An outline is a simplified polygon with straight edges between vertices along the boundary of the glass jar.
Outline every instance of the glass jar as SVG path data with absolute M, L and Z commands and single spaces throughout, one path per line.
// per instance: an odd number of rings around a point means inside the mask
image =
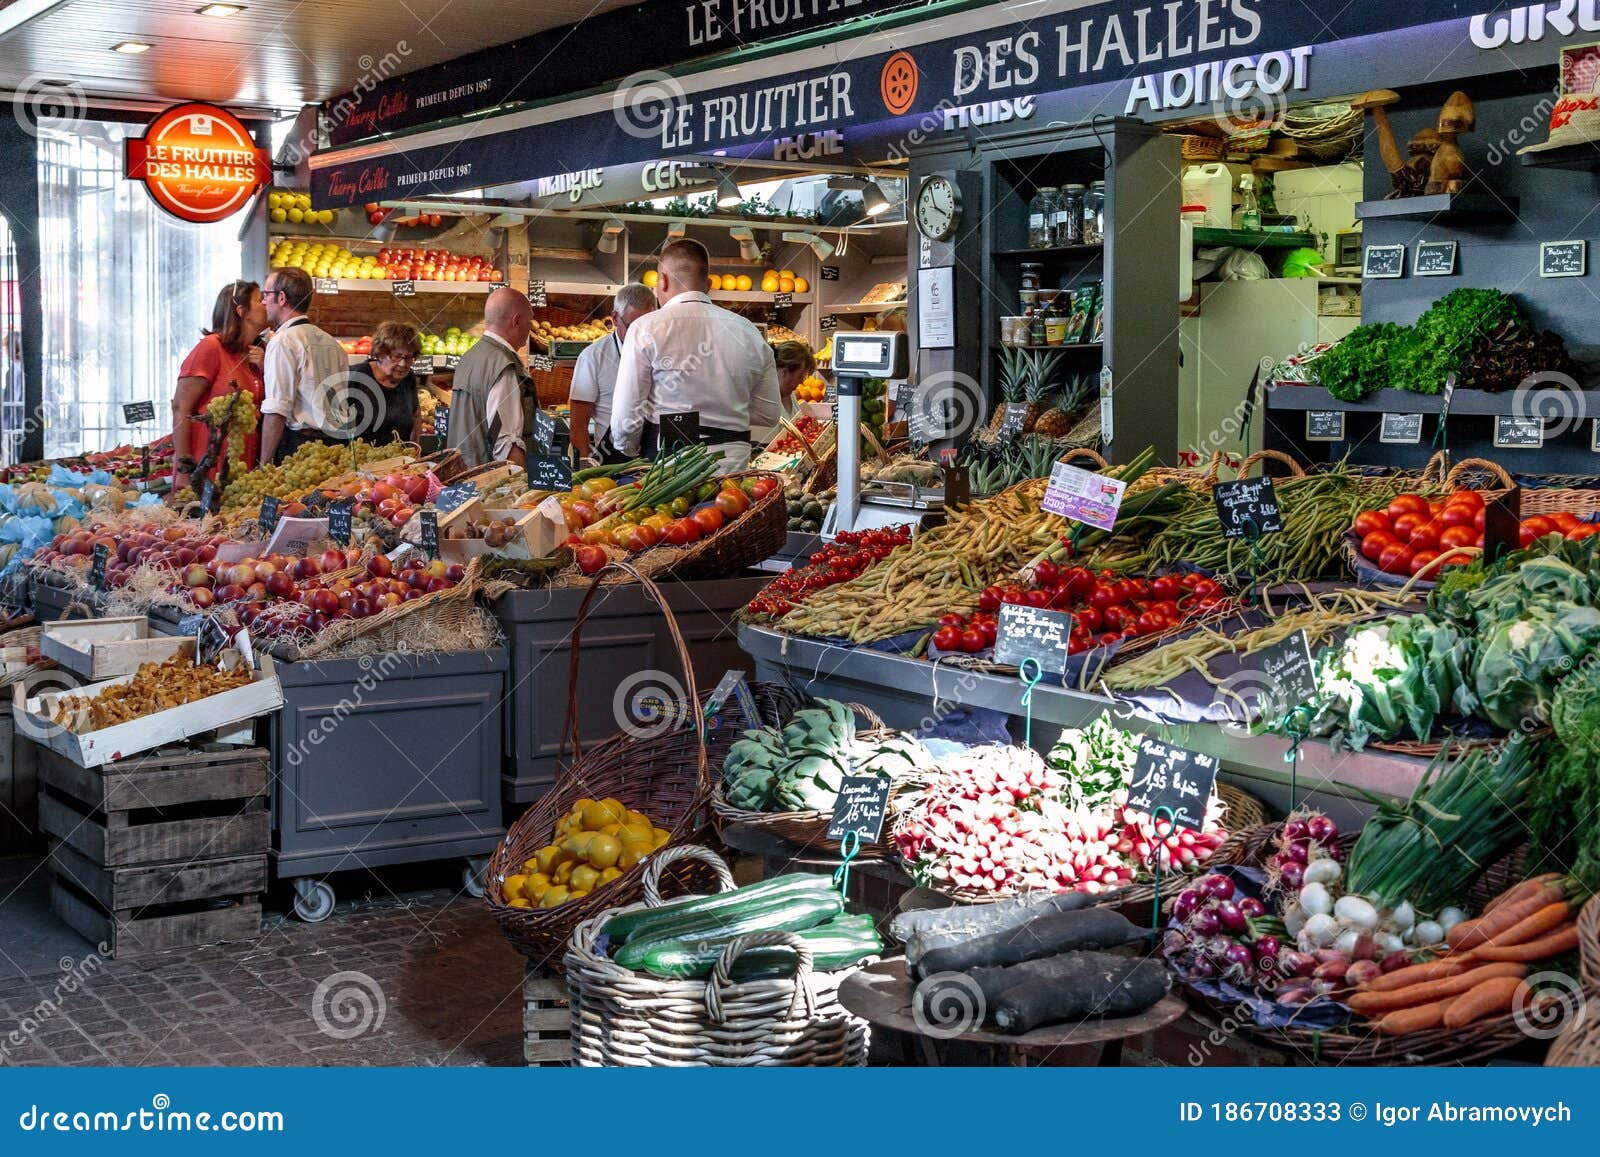
M 1083 222 L 1081 243 L 1088 245 L 1104 245 L 1104 226 L 1106 186 L 1104 181 L 1095 181 L 1088 186 L 1085 196 L 1082 218 Z
M 1046 344 L 1050 346 L 1059 346 L 1065 343 L 1068 326 L 1068 317 L 1058 295 L 1053 297 L 1046 313 Z
M 1086 187 L 1081 184 L 1068 184 L 1062 191 L 1055 218 L 1055 245 L 1068 246 L 1081 244 L 1082 240 Z
M 1028 319 L 1026 344 L 1031 346 L 1040 347 L 1045 345 L 1047 336 L 1046 310 L 1042 305 L 1031 310 Z
M 1028 247 L 1038 249 L 1050 248 L 1053 244 L 1053 223 L 1059 199 L 1057 187 L 1040 187 L 1029 205 L 1028 216 Z
M 1038 263 L 1031 263 L 1023 262 L 1021 266 L 1021 289 L 1025 292 L 1040 290 L 1042 265 Z

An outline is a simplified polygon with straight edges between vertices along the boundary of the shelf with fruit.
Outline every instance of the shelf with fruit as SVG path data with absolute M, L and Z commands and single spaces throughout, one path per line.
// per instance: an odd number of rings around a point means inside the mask
M 394 445 L 378 445 L 359 439 L 354 442 L 337 444 L 309 443 L 301 447 L 279 464 L 267 464 L 233 477 L 222 495 L 222 510 L 228 512 L 258 508 L 262 499 L 269 496 L 287 499 L 303 497 L 327 481 L 364 464 L 396 458 L 399 453 Z
M 274 224 L 331 225 L 335 219 L 335 210 L 314 210 L 309 194 L 290 191 L 275 191 L 267 193 L 268 220 Z
M 298 267 L 315 278 L 335 281 L 339 292 L 391 292 L 394 281 L 413 281 L 422 292 L 488 292 L 491 283 L 504 281 L 503 275 L 489 257 L 457 253 L 444 249 L 385 247 L 363 256 L 332 241 L 313 241 L 302 238 L 275 238 L 268 253 L 271 267 Z
M 789 294 L 795 307 L 815 301 L 808 280 L 790 270 L 769 269 L 756 275 L 745 273 L 711 273 L 710 278 L 710 297 L 715 301 L 734 303 L 772 304 L 773 297 L 779 294 Z M 653 288 L 659 283 L 659 271 L 653 268 L 645 270 L 639 275 L 642 283 Z

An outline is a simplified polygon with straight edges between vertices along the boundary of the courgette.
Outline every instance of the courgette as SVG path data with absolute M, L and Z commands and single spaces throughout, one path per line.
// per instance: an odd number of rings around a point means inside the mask
M 635 968 L 645 952 L 655 944 L 667 940 L 720 945 L 736 937 L 762 931 L 781 931 L 798 932 L 824 924 L 840 914 L 843 909 L 842 897 L 835 891 L 779 898 L 756 903 L 734 912 L 716 913 L 715 919 L 687 928 L 680 927 L 678 934 L 656 935 L 648 927 L 639 931 L 615 953 L 615 959 L 625 967 Z
M 709 975 L 726 946 L 726 941 L 716 940 L 687 941 L 669 939 L 631 945 L 623 953 L 631 953 L 637 947 L 630 964 L 619 953 L 618 964 L 668 979 L 704 978 Z M 814 971 L 832 971 L 850 966 L 882 952 L 883 944 L 875 933 L 864 933 L 857 927 L 836 927 L 832 923 L 795 933 L 812 949 Z M 752 948 L 739 957 L 732 970 L 733 979 L 739 980 L 789 976 L 793 974 L 797 957 L 791 949 L 781 946 Z
M 765 909 L 770 902 L 829 893 L 837 895 L 828 877 L 819 875 L 795 874 L 780 877 L 709 897 L 689 897 L 659 906 L 621 913 L 607 922 L 603 930 L 614 945 L 638 939 L 664 939 L 698 935 L 715 928 L 731 917 L 757 905 Z

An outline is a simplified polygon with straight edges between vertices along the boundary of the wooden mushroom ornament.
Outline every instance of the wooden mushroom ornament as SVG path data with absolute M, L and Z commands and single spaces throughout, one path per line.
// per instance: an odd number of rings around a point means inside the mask
M 1396 194 L 1406 195 L 1401 185 L 1400 175 L 1406 167 L 1386 111 L 1388 106 L 1397 103 L 1400 99 L 1399 93 L 1389 90 L 1372 90 L 1349 102 L 1353 110 L 1371 114 L 1377 130 L 1380 151 L 1385 167 L 1394 179 Z
M 1395 196 L 1418 196 L 1424 193 L 1430 176 L 1433 159 L 1439 148 L 1441 141 L 1436 129 L 1429 127 L 1421 130 L 1410 139 L 1407 146 L 1407 160 L 1401 172 L 1394 175 L 1396 190 Z
M 1425 191 L 1428 194 L 1457 193 L 1465 186 L 1467 175 L 1465 160 L 1457 142 L 1460 135 L 1473 132 L 1476 127 L 1475 105 L 1465 93 L 1458 91 L 1450 96 L 1441 112 L 1438 124 L 1439 148 L 1434 154 Z

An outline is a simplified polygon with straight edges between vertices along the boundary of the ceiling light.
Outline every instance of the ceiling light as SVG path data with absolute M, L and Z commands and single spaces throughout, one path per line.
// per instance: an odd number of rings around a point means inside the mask
M 608 218 L 601 226 L 600 234 L 595 246 L 598 252 L 607 254 L 616 253 L 618 245 L 618 239 L 625 231 L 625 224 L 617 218 Z
M 843 176 L 830 178 L 828 188 L 834 191 L 857 191 L 861 193 L 864 213 L 870 217 L 880 216 L 890 208 L 890 202 L 879 185 L 869 178 Z
M 135 55 L 147 52 L 153 46 L 148 43 L 137 41 L 123 41 L 112 46 L 112 51 L 124 54 Z
M 781 239 L 786 242 L 806 244 L 810 247 L 819 261 L 826 261 L 835 251 L 835 246 L 831 243 L 816 235 L 808 232 L 788 231 L 781 234 Z
M 761 251 L 755 240 L 753 230 L 746 226 L 733 226 L 729 231 L 731 236 L 739 245 L 741 258 L 748 261 L 759 261 L 761 256 Z
M 736 181 L 722 167 L 711 165 L 687 165 L 678 170 L 678 179 L 694 183 L 715 181 L 717 187 L 715 197 L 718 208 L 727 209 L 735 207 L 742 203 L 743 196 Z
M 222 3 L 208 4 L 196 11 L 199 15 L 218 18 L 226 18 L 237 14 L 245 9 L 245 5 Z

